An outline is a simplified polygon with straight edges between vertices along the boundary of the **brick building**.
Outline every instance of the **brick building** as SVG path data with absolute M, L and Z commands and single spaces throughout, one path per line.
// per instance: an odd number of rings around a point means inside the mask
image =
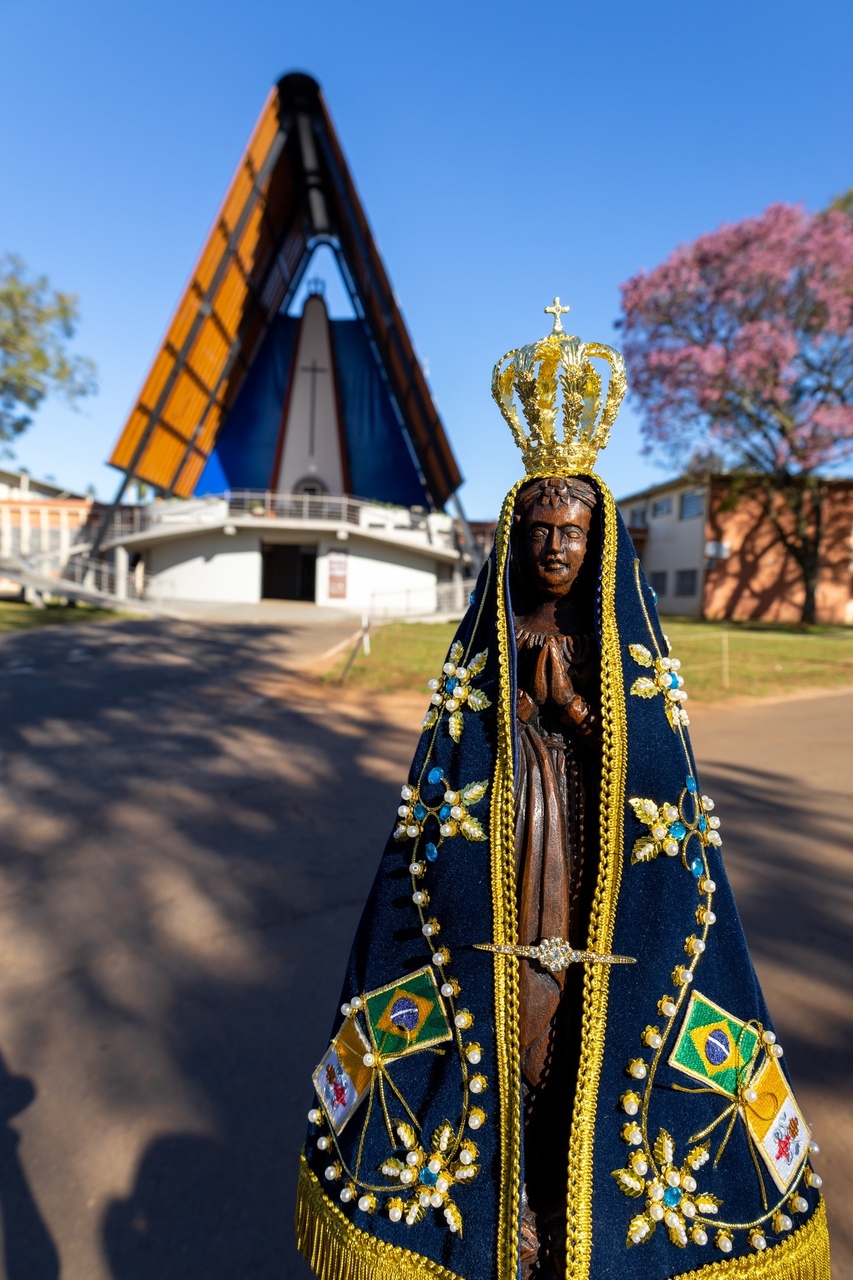
M 758 493 L 747 486 L 735 495 L 730 476 L 710 475 L 702 478 L 682 477 L 626 497 L 618 503 L 652 587 L 657 592 L 659 612 L 715 619 L 799 621 L 805 592 L 801 574 L 762 509 Z M 822 566 L 817 592 L 817 617 L 820 622 L 853 624 L 853 479 L 826 480 Z
M 67 560 L 71 546 L 86 523 L 92 507 L 92 499 L 62 489 L 57 485 L 31 478 L 26 471 L 15 472 L 0 470 L 0 561 L 24 557 L 36 563 L 56 565 Z M 19 592 L 19 584 L 0 578 L 0 589 L 5 594 Z

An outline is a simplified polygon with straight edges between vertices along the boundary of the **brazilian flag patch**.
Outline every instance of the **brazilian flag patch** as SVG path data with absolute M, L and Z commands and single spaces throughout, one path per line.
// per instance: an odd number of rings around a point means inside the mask
M 755 1053 L 759 1040 L 758 1032 L 699 993 L 694 991 L 689 1002 L 685 1019 L 669 1060 L 670 1065 L 721 1093 L 730 1097 L 737 1095 L 739 1081 Z
M 365 994 L 365 1010 L 376 1052 L 383 1058 L 397 1057 L 452 1039 L 452 1033 L 436 983 L 432 968 L 426 967 L 394 983 Z

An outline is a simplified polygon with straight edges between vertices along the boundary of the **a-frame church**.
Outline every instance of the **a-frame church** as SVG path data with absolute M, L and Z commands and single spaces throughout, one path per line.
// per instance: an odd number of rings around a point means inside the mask
M 101 551 L 115 550 L 118 569 L 131 560 L 150 597 L 254 603 L 264 597 L 295 598 L 376 613 L 431 612 L 441 595 L 441 584 L 461 580 L 466 560 L 465 519 L 455 495 L 462 479 L 364 213 L 318 85 L 305 74 L 290 74 L 279 81 L 269 96 L 167 333 L 109 461 L 130 479 L 151 484 L 160 497 L 133 517 L 105 523 Z M 333 254 L 351 304 L 351 319 L 330 319 L 321 282 L 306 280 L 311 257 L 322 248 Z M 453 498 L 458 520 L 445 511 Z M 301 314 L 291 314 L 303 295 Z

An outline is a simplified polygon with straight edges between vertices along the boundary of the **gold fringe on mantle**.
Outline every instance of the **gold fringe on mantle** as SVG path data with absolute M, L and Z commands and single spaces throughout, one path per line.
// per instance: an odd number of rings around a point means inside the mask
M 801 1227 L 792 1233 L 781 1243 L 761 1252 L 752 1252 L 748 1255 L 714 1263 L 679 1275 L 673 1280 L 830 1280 L 830 1249 L 825 1204 L 822 1198 L 812 1217 Z
M 455 1274 L 431 1260 L 406 1249 L 377 1239 L 353 1225 L 325 1194 L 319 1181 L 302 1156 L 297 1192 L 295 1224 L 298 1248 L 316 1276 L 323 1280 L 460 1280 Z
M 379 1240 L 354 1226 L 329 1199 L 303 1157 L 301 1161 L 296 1204 L 296 1231 L 298 1247 L 314 1273 L 322 1280 L 460 1280 L 455 1274 L 431 1260 L 406 1249 Z M 825 1206 L 822 1199 L 811 1219 L 781 1243 L 764 1251 L 712 1263 L 702 1268 L 678 1275 L 674 1280 L 830 1280 L 830 1255 Z

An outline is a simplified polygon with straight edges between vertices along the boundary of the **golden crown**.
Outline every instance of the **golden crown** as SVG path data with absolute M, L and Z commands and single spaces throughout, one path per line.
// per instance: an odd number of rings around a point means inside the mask
M 552 332 L 537 342 L 508 352 L 494 367 L 491 391 L 521 450 L 527 474 L 579 475 L 592 472 L 598 452 L 605 447 L 627 388 L 624 358 L 614 348 L 598 343 L 585 343 L 564 331 L 560 317 L 570 309 L 561 305 L 558 297 L 544 311 L 555 316 Z M 598 357 L 611 366 L 602 409 L 602 377 L 591 362 Z M 563 439 L 558 439 L 557 416 L 562 409 Z M 526 434 L 519 417 L 516 396 L 529 429 Z M 557 394 L 562 390 L 562 404 Z

